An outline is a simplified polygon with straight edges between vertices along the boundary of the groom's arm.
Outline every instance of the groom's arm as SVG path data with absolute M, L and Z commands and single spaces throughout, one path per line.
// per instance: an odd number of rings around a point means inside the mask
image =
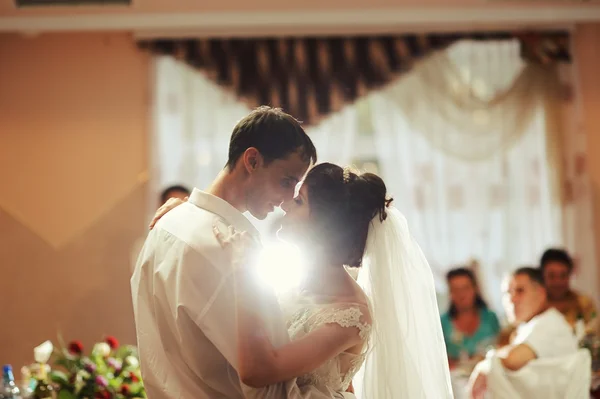
M 304 337 L 278 348 L 274 348 L 268 339 L 262 334 L 249 335 L 244 339 L 240 339 L 239 345 L 239 371 L 240 379 L 247 385 L 258 388 L 289 380 L 315 370 L 328 361 L 352 347 L 361 343 L 358 330 L 353 328 L 342 327 L 336 324 L 327 324 Z

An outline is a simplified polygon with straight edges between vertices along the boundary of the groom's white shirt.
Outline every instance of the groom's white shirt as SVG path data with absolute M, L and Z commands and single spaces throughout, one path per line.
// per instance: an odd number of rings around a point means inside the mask
M 259 389 L 252 389 L 242 385 L 232 364 L 236 364 L 236 337 L 234 289 L 231 277 L 231 261 L 227 251 L 223 251 L 213 234 L 213 222 L 220 220 L 224 226 L 232 225 L 239 231 L 246 231 L 258 238 L 258 233 L 248 219 L 226 201 L 194 188 L 188 202 L 167 213 L 150 233 L 140 254 L 131 281 L 132 294 L 143 379 L 149 399 L 184 398 L 196 399 L 239 398 L 332 398 L 331 394 L 320 393 L 311 387 L 301 389 L 292 381 Z M 274 346 L 278 346 L 290 341 L 275 294 L 266 290 L 255 297 L 255 307 L 260 310 Z

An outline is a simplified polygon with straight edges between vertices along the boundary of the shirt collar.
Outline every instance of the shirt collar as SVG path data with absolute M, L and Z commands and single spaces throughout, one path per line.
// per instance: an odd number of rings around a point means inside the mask
M 194 188 L 188 200 L 191 203 L 200 208 L 204 209 L 221 217 L 234 226 L 238 231 L 245 231 L 254 236 L 258 237 L 259 233 L 255 226 L 238 210 L 225 200 L 195 188 Z

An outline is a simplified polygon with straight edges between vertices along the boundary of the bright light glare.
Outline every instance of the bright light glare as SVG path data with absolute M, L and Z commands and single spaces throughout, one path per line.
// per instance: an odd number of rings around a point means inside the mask
M 286 243 L 277 241 L 272 243 L 266 244 L 261 252 L 258 263 L 258 275 L 262 282 L 269 285 L 279 294 L 284 293 L 296 287 L 304 277 L 305 269 L 302 259 L 302 255 L 300 251 L 296 246 Z

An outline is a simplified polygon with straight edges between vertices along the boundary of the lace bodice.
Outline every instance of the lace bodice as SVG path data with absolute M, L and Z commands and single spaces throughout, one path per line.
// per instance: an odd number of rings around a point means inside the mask
M 289 336 L 293 340 L 297 340 L 326 324 L 334 323 L 346 328 L 355 328 L 364 344 L 361 352 L 357 354 L 345 352 L 328 361 L 316 370 L 298 378 L 298 385 L 311 385 L 337 392 L 346 391 L 354 376 L 365 360 L 369 338 L 371 333 L 371 327 L 368 306 L 352 303 L 327 303 L 306 295 L 295 294 L 282 301 L 282 306 L 287 320 Z

